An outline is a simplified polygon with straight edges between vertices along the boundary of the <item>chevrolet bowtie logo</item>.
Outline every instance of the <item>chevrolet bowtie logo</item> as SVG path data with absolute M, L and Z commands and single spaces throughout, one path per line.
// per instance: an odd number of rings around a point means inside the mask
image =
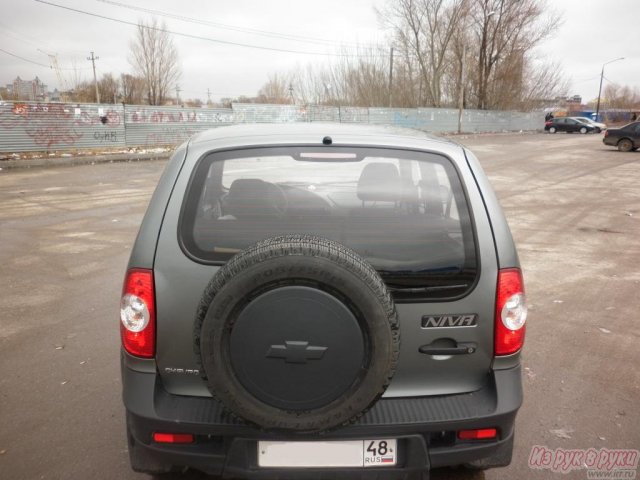
M 297 363 L 304 364 L 308 362 L 308 360 L 318 360 L 322 358 L 328 347 L 316 346 L 309 346 L 309 342 L 297 341 L 285 341 L 285 345 L 271 345 L 266 355 L 268 358 L 280 358 L 284 359 L 286 363 Z

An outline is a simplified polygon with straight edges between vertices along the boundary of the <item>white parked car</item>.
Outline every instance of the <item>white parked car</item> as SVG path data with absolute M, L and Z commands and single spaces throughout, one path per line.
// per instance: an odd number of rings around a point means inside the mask
M 584 123 L 590 124 L 596 128 L 596 133 L 598 133 L 607 129 L 607 125 L 603 123 L 599 122 L 597 122 L 587 117 L 570 117 Z

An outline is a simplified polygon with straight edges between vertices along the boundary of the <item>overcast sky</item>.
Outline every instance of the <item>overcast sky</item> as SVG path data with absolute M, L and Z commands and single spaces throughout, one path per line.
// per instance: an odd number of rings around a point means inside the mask
M 383 42 L 386 35 L 373 8 L 383 6 L 387 0 L 180 0 L 42 0 L 47 2 L 114 19 L 120 22 L 68 10 L 33 0 L 0 0 L 0 80 L 1 85 L 9 83 L 18 75 L 24 79 L 32 79 L 37 75 L 52 88 L 61 87 L 55 74 L 49 67 L 49 54 L 56 54 L 64 77 L 70 82 L 76 70 L 84 80 L 92 80 L 91 62 L 87 60 L 91 50 L 95 52 L 98 77 L 107 72 L 116 74 L 133 72 L 128 60 L 129 44 L 135 33 L 135 27 L 124 22 L 134 23 L 151 15 L 138 9 L 158 10 L 202 22 L 159 17 L 166 22 L 169 30 L 203 38 L 174 37 L 181 61 L 182 76 L 179 81 L 182 98 L 199 98 L 206 101 L 208 88 L 214 101 L 222 97 L 254 96 L 272 73 L 285 72 L 310 63 L 321 64 L 330 60 L 340 44 L 373 44 Z M 605 80 L 640 88 L 640 0 L 555 0 L 548 3 L 564 16 L 564 24 L 555 36 L 536 50 L 540 58 L 558 61 L 571 84 L 569 95 L 580 94 L 585 101 L 597 97 L 601 68 L 604 63 L 619 57 L 626 57 L 605 67 Z

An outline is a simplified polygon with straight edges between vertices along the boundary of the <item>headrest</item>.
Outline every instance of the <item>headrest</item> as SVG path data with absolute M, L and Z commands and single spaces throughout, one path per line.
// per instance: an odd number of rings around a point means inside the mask
M 395 165 L 388 163 L 370 163 L 365 166 L 361 173 L 357 187 L 357 195 L 360 200 L 365 201 L 377 201 L 394 202 L 399 201 L 402 192 L 399 173 Z
M 237 218 L 244 217 L 256 217 L 277 215 L 281 213 L 276 202 L 277 197 L 274 193 L 276 186 L 258 179 L 237 179 L 232 182 L 225 203 L 226 209 L 229 213 Z

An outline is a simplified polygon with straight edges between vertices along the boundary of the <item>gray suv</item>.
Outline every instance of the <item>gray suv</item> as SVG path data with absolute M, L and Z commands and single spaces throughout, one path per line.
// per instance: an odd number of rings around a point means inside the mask
M 196 135 L 174 152 L 151 200 L 132 251 L 121 300 L 122 378 L 130 459 L 133 470 L 154 473 L 195 469 L 214 475 L 237 478 L 428 478 L 430 468 L 455 465 L 482 468 L 508 465 L 512 456 L 515 417 L 522 400 L 520 353 L 524 340 L 526 309 L 522 277 L 512 237 L 497 200 L 475 156 L 460 145 L 411 130 L 328 124 L 226 126 Z

